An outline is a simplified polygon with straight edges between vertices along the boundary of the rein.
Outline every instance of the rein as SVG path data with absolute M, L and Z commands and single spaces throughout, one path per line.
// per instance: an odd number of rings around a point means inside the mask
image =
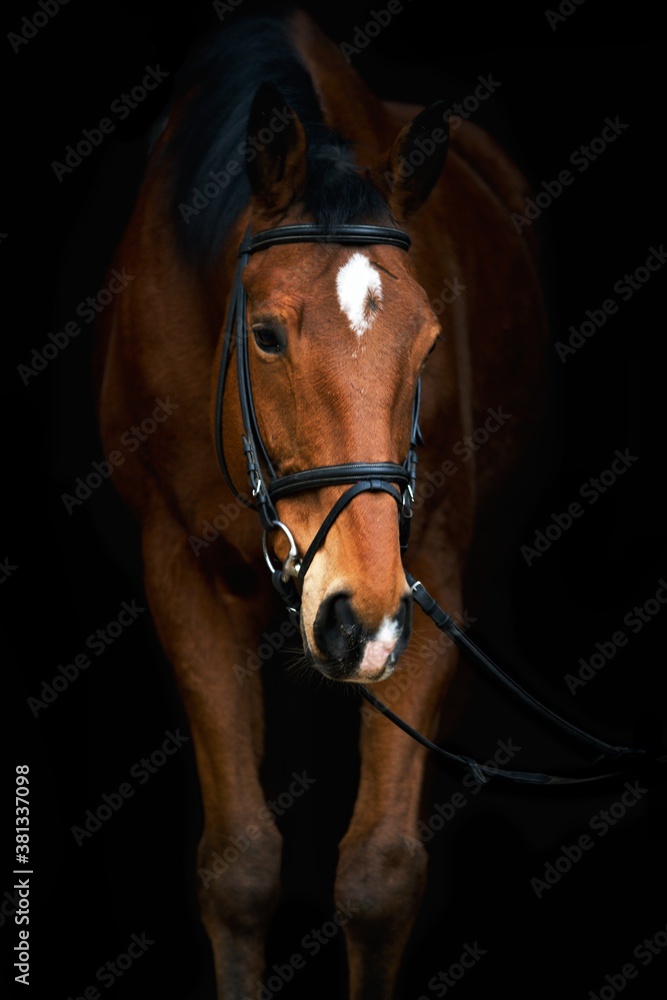
M 286 605 L 290 620 L 299 627 L 300 586 L 314 557 L 341 511 L 361 492 L 385 492 L 394 498 L 398 507 L 401 552 L 407 549 L 416 477 L 417 447 L 423 443 L 419 427 L 420 381 L 414 398 L 409 450 L 403 463 L 381 462 L 370 463 L 354 462 L 313 468 L 278 477 L 261 436 L 254 407 L 250 375 L 246 318 L 247 299 L 241 276 L 251 254 L 277 245 L 310 242 L 356 245 L 387 244 L 408 251 L 412 241 L 405 232 L 391 227 L 362 225 L 340 225 L 334 231 L 311 223 L 273 228 L 251 236 L 248 229 L 240 247 L 222 345 L 215 402 L 215 449 L 223 475 L 238 501 L 257 512 L 263 529 L 263 551 L 273 584 Z M 594 782 L 627 774 L 640 764 L 667 763 L 667 756 L 650 755 L 646 749 L 611 745 L 560 717 L 514 681 L 457 626 L 451 618 L 410 574 L 405 573 L 415 601 L 435 625 L 508 692 L 562 733 L 598 752 L 594 765 L 606 759 L 621 764 L 621 768 L 586 775 L 562 776 L 495 768 L 434 744 L 394 713 L 363 685 L 357 685 L 361 694 L 373 707 L 421 745 L 470 772 L 481 785 L 496 775 L 520 784 L 556 786 Z M 274 504 L 280 499 L 302 491 L 340 484 L 348 487 L 331 508 L 304 555 L 300 559 L 292 532 L 279 518 Z M 222 434 L 222 411 L 226 380 L 234 348 L 236 352 L 239 399 L 243 428 L 242 439 L 252 500 L 236 488 L 226 462 Z M 289 542 L 289 554 L 280 567 L 275 566 L 268 547 L 268 537 L 275 529 L 283 532 Z
M 496 681 L 525 705 L 566 735 L 598 751 L 597 763 L 603 760 L 649 762 L 648 751 L 642 748 L 614 746 L 588 733 L 556 714 L 523 688 L 504 671 L 466 635 L 428 593 L 421 583 L 405 573 L 415 601 L 441 631 L 450 638 Z M 433 743 L 412 728 L 373 695 L 366 687 L 359 685 L 362 695 L 371 705 L 419 743 L 453 763 L 469 770 L 480 784 L 487 782 L 489 778 L 496 775 L 521 784 L 549 786 L 589 783 L 619 776 L 632 770 L 629 765 L 620 770 L 576 776 L 556 776 L 538 772 L 514 771 L 487 766 L 466 755 L 454 753 Z M 656 762 L 667 763 L 667 757 L 655 758 Z

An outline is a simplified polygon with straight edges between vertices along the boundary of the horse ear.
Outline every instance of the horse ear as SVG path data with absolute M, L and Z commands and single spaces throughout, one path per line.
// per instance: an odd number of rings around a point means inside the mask
M 305 156 L 306 150 L 306 138 L 303 126 L 295 111 L 287 104 L 280 91 L 273 84 L 263 83 L 258 90 L 252 104 L 248 121 L 247 152 L 248 159 L 247 170 L 253 195 L 265 210 L 275 212 L 286 209 L 305 186 L 306 174 Z M 253 158 L 251 151 L 257 153 Z
M 449 142 L 449 123 L 445 113 L 445 102 L 440 100 L 425 109 L 400 131 L 389 153 L 388 166 L 384 176 L 389 186 L 389 203 L 395 218 L 405 219 L 420 207 L 426 199 L 441 173 Z

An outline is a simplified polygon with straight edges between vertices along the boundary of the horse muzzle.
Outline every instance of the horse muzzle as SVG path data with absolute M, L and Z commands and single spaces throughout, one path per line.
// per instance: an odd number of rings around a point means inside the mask
M 307 650 L 315 667 L 325 676 L 331 679 L 352 682 L 376 682 L 388 678 L 409 641 L 412 627 L 412 599 L 409 592 L 401 597 L 394 613 L 382 616 L 378 624 L 372 625 L 360 611 L 346 591 L 334 591 L 323 599 L 317 611 L 312 628 L 312 643 L 307 641 Z

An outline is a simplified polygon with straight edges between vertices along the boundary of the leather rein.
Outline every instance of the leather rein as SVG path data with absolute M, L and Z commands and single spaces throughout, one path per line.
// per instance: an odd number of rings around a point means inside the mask
M 309 242 L 357 245 L 386 244 L 408 251 L 412 241 L 405 232 L 391 227 L 363 225 L 341 225 L 332 230 L 311 223 L 264 230 L 251 237 L 248 229 L 240 247 L 222 345 L 215 401 L 215 448 L 223 476 L 240 503 L 258 512 L 263 531 L 263 550 L 274 586 L 283 600 L 293 624 L 299 625 L 300 590 L 307 570 L 340 512 L 361 492 L 386 492 L 394 498 L 398 507 L 401 552 L 407 549 L 416 477 L 417 447 L 423 443 L 419 428 L 420 382 L 414 398 L 409 449 L 403 464 L 387 462 L 364 463 L 354 462 L 313 468 L 278 477 L 259 430 L 251 387 L 246 316 L 247 299 L 241 276 L 250 255 L 273 246 Z M 363 685 L 356 685 L 361 694 L 372 706 L 420 744 L 451 763 L 468 770 L 480 784 L 499 776 L 519 784 L 554 786 L 586 783 L 617 777 L 652 763 L 667 764 L 667 756 L 650 755 L 646 748 L 614 746 L 568 722 L 527 692 L 482 651 L 409 573 L 405 573 L 414 600 L 435 625 L 508 692 L 565 735 L 597 752 L 594 764 L 609 760 L 617 767 L 571 777 L 497 768 L 434 744 L 394 713 Z M 331 509 L 304 555 L 300 557 L 291 530 L 279 519 L 275 505 L 279 499 L 302 491 L 340 484 L 347 487 Z M 226 379 L 235 349 L 240 409 L 243 427 L 242 440 L 251 492 L 250 497 L 238 490 L 231 478 L 224 451 L 222 432 L 222 413 Z M 276 567 L 268 547 L 269 534 L 275 530 L 283 531 L 289 543 L 289 553 L 281 566 Z

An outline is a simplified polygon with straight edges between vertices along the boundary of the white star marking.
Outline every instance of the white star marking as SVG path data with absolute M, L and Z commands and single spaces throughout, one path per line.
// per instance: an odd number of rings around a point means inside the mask
M 382 285 L 380 275 L 363 254 L 356 252 L 339 270 L 336 281 L 337 294 L 341 310 L 345 313 L 352 329 L 359 337 L 371 327 L 382 299 Z

